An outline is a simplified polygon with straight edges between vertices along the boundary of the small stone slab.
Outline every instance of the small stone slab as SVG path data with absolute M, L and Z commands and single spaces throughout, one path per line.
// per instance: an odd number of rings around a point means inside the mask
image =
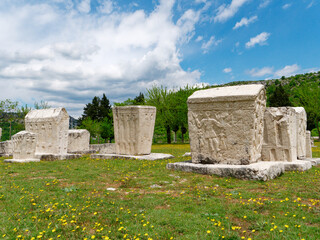
M 174 158 L 174 156 L 170 154 L 158 153 L 150 153 L 152 154 L 145 155 L 141 155 L 137 156 L 133 155 L 129 155 L 111 154 L 93 154 L 92 153 L 91 158 L 96 159 L 119 159 L 119 158 L 123 159 L 127 159 L 144 160 L 148 160 L 152 161 L 157 160 L 161 160 Z
M 310 161 L 312 165 L 312 166 L 316 166 L 320 164 L 320 158 L 305 158 L 297 161 Z
M 191 152 L 187 152 L 183 155 L 181 156 L 184 157 L 191 157 L 191 155 L 192 157 Z
M 285 169 L 285 171 L 304 171 L 308 170 L 312 168 L 312 164 L 311 161 L 297 160 L 290 162 L 283 162 Z
M 79 154 L 61 154 L 63 155 L 57 154 L 36 154 L 36 158 L 37 157 L 42 161 L 49 161 L 64 160 L 68 160 L 72 159 L 79 158 L 83 155 Z
M 233 177 L 241 179 L 252 180 L 260 180 L 265 181 L 273 179 L 282 174 L 285 170 L 283 162 L 260 162 L 247 165 L 238 165 L 216 164 L 196 164 L 189 161 L 185 161 L 187 162 L 168 163 L 166 167 L 169 169 L 178 170 L 188 172 L 193 172 L 203 174 L 212 175 L 216 175 L 224 177 Z
M 36 162 L 40 162 L 40 159 L 5 159 L 4 162 L 11 163 L 21 163 Z

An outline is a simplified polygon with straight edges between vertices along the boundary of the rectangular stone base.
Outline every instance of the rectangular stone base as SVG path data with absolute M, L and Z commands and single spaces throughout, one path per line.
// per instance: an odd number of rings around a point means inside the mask
M 167 159 L 174 158 L 174 156 L 170 154 L 156 153 L 150 153 L 152 154 L 144 155 L 135 156 L 133 155 L 129 155 L 111 154 L 93 154 L 92 153 L 91 158 L 96 159 L 127 159 L 144 160 L 152 160 L 150 161 L 158 160 L 162 160 Z
M 40 162 L 40 159 L 5 159 L 4 162 L 11 163 L 21 163 L 36 162 Z
M 87 150 L 83 151 L 78 151 L 72 152 L 68 152 L 68 154 L 93 154 L 97 151 L 93 150 Z
M 297 161 L 307 161 L 311 162 L 312 166 L 316 166 L 320 164 L 320 158 L 305 158 Z
M 50 161 L 63 160 L 67 160 L 72 159 L 79 158 L 83 155 L 79 154 L 61 154 L 63 155 L 57 154 L 36 154 L 36 157 L 40 159 L 42 161 Z
M 202 174 L 215 175 L 226 177 L 233 177 L 241 179 L 252 180 L 260 180 L 265 181 L 273 179 L 282 174 L 285 170 L 284 164 L 281 162 L 260 162 L 247 165 L 238 165 L 216 164 L 196 164 L 189 161 L 185 161 L 187 162 L 168 163 L 166 167 L 169 169 L 178 170 L 188 172 L 193 172 Z
M 285 171 L 304 171 L 308 170 L 312 168 L 312 164 L 311 161 L 295 160 L 296 161 L 288 162 L 283 162 L 285 169 Z

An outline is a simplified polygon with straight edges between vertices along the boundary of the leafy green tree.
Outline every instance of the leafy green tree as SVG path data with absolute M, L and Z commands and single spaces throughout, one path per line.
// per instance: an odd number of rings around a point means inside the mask
M 112 112 L 110 102 L 104 93 L 102 98 L 95 96 L 92 100 L 92 102 L 87 104 L 84 108 L 84 112 L 81 118 L 79 119 L 81 123 L 81 127 L 82 127 L 88 130 L 92 136 L 98 139 L 98 143 L 100 143 L 100 135 L 104 139 L 109 138 L 109 139 L 113 138 L 113 125 Z
M 104 93 L 101 99 L 100 98 L 96 96 L 93 98 L 91 103 L 86 104 L 86 105 L 84 108 L 84 112 L 81 119 L 79 120 L 81 120 L 85 119 L 89 117 L 93 120 L 102 121 L 105 117 L 109 117 L 111 110 L 110 102 L 109 101 L 105 94 Z
M 47 109 L 53 107 L 47 102 L 42 100 L 39 102 L 35 102 L 34 104 L 34 108 L 37 109 Z
M 110 119 L 112 118 L 106 117 L 102 123 L 101 124 L 101 137 L 106 140 L 107 140 L 108 138 L 110 143 L 114 137 L 114 132 L 113 121 Z
M 167 139 L 167 143 L 171 144 L 171 136 L 172 116 L 172 112 L 170 108 L 170 95 L 171 95 L 170 91 L 162 86 L 161 87 L 153 86 L 152 88 L 147 90 L 146 104 L 148 105 L 155 106 L 157 109 L 156 120 L 156 124 L 165 128 L 166 132 Z
M 144 105 L 146 104 L 144 96 L 144 94 L 140 92 L 140 94 L 133 99 L 129 98 L 123 102 L 118 103 L 114 103 L 115 106 L 121 106 L 138 105 Z
M 21 106 L 19 110 L 18 108 L 18 112 L 22 114 L 23 118 L 28 114 L 28 112 L 32 110 L 32 108 L 30 107 L 28 107 L 27 103 L 25 106 Z
M 107 98 L 105 94 L 103 94 L 103 95 L 100 102 L 99 109 L 99 120 L 102 120 L 106 118 L 111 119 L 112 119 L 112 115 L 109 114 L 113 112 L 112 111 L 109 99 Z
M 9 99 L 7 99 L 0 102 L 0 113 L 2 117 L 3 120 L 9 123 L 9 139 L 11 139 L 12 133 L 12 126 L 13 122 L 14 122 L 21 118 L 17 112 L 18 112 L 18 102 L 16 101 L 12 101 Z
M 89 118 L 94 121 L 97 120 L 99 120 L 101 111 L 100 108 L 100 103 L 101 101 L 99 97 L 95 96 L 92 100 L 92 102 L 87 104 L 86 105 L 84 108 L 84 112 L 82 118 L 82 119 L 86 119 Z
M 102 127 L 101 126 L 101 122 L 97 121 L 98 120 L 93 120 L 89 117 L 86 117 L 81 123 L 80 128 L 82 128 L 87 129 L 90 133 L 91 137 L 97 138 L 98 139 L 98 143 L 100 143 L 100 136 Z
M 291 106 L 292 106 L 292 104 L 289 99 L 289 94 L 286 92 L 281 84 L 278 85 L 277 84 L 273 93 L 269 95 L 268 102 L 268 106 L 273 107 Z
M 134 98 L 133 103 L 133 105 L 145 105 L 145 101 L 144 94 L 140 92 L 140 94 Z
M 316 127 L 318 132 L 319 138 L 320 140 L 320 128 L 319 124 L 320 118 L 320 87 L 319 83 L 315 82 L 307 84 L 307 83 L 303 84 L 298 88 L 295 89 L 294 93 L 295 95 L 293 100 L 296 106 L 302 106 L 305 108 L 309 120 L 313 121 L 314 126 Z M 312 130 L 312 126 L 309 126 L 308 129 Z

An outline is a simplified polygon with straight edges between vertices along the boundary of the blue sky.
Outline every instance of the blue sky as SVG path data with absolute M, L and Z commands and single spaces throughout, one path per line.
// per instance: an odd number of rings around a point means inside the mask
M 188 85 L 217 84 L 235 81 L 269 79 L 320 70 L 320 2 L 316 0 L 188 0 L 117 0 L 0 0 L 0 84 L 2 99 L 9 98 L 31 106 L 34 102 L 43 100 L 56 107 L 65 106 L 70 115 L 77 117 L 81 115 L 83 107 L 95 96 L 101 96 L 104 92 L 113 103 L 134 97 L 155 85 L 162 85 L 171 88 Z

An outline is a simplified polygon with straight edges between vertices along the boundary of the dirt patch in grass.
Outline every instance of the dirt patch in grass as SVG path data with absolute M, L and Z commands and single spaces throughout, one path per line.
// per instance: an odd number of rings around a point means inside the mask
M 28 178 L 29 180 L 42 179 L 57 179 L 56 177 L 52 176 L 47 176 L 43 177 L 34 177 Z M 59 179 L 57 180 L 61 181 L 61 179 Z

